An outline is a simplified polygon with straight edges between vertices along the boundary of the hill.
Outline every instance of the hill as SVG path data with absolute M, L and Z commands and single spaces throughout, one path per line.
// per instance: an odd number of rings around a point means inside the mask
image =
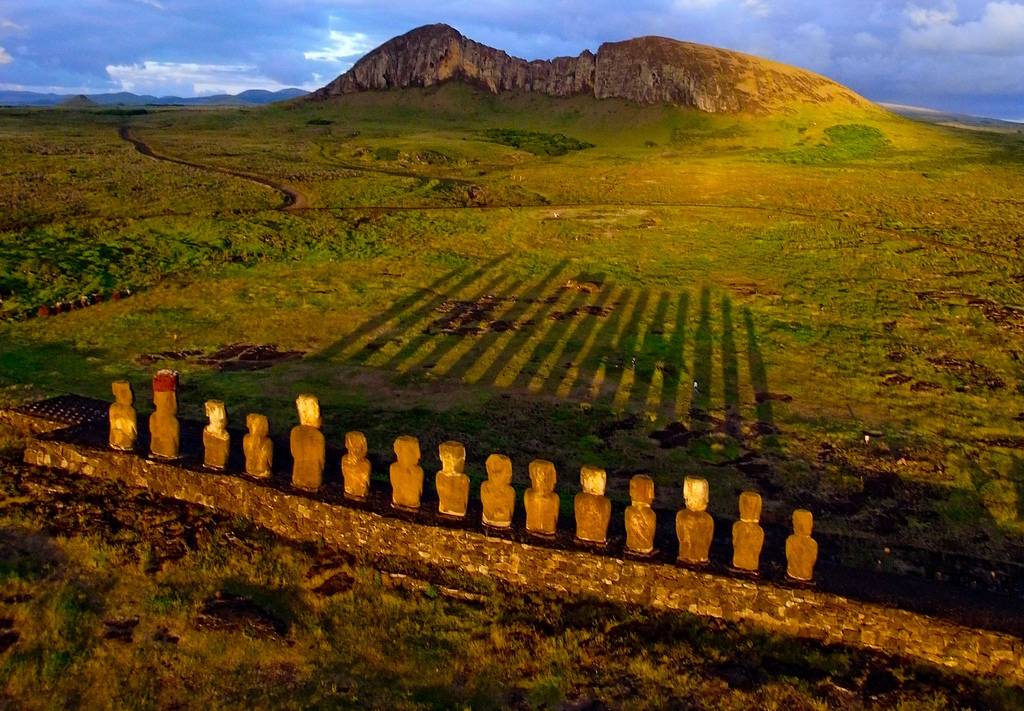
M 164 106 L 199 106 L 266 105 L 271 103 L 291 100 L 306 95 L 306 91 L 296 88 L 288 88 L 273 92 L 266 90 L 247 90 L 236 95 L 224 94 L 196 97 L 165 96 L 161 97 L 123 92 L 83 95 L 71 95 L 17 91 L 0 91 L 0 106 L 47 106 L 68 105 L 69 101 L 79 101 L 83 99 L 90 102 L 92 106 L 143 106 L 147 105 Z
M 84 95 L 79 94 L 63 101 L 58 105 L 63 108 L 92 108 L 98 106 L 98 104 Z
M 558 97 L 589 95 L 599 99 L 620 98 L 644 105 L 670 104 L 715 113 L 770 112 L 795 103 L 870 106 L 870 102 L 837 83 L 812 72 L 733 51 L 659 37 L 646 37 L 602 44 L 596 54 L 586 50 L 574 57 L 527 61 L 474 41 L 445 24 L 423 26 L 386 42 L 363 57 L 351 69 L 308 97 L 313 101 L 371 90 L 432 86 L 451 80 L 467 82 L 495 94 L 507 92 L 535 92 Z
M 1024 123 L 937 110 L 929 108 L 889 103 L 879 104 L 896 114 L 922 122 L 946 126 L 1001 133 L 1019 133 L 1024 132 Z

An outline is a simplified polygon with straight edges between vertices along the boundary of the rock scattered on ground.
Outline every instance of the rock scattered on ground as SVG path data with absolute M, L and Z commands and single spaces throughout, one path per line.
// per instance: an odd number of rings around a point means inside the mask
M 189 349 L 140 354 L 135 360 L 141 365 L 150 366 L 162 361 L 183 361 L 199 365 L 209 366 L 223 372 L 263 370 L 281 362 L 302 358 L 306 352 L 294 350 L 282 350 L 275 344 L 234 343 L 224 346 L 208 353 L 198 349 Z

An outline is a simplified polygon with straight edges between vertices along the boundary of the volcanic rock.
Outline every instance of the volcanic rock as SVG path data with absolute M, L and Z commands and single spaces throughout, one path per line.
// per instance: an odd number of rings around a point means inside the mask
M 644 105 L 667 104 L 694 108 L 709 112 L 746 112 L 763 113 L 794 102 L 815 103 L 837 102 L 866 107 L 871 104 L 854 92 L 822 76 L 804 70 L 737 52 L 660 37 L 646 37 L 602 44 L 595 55 L 587 49 L 575 57 L 528 61 L 473 41 L 446 24 L 424 26 L 384 43 L 359 60 L 351 69 L 307 98 L 314 101 L 371 90 L 434 86 L 455 79 L 495 94 L 507 92 L 535 92 L 557 97 L 589 95 L 599 99 L 620 98 Z

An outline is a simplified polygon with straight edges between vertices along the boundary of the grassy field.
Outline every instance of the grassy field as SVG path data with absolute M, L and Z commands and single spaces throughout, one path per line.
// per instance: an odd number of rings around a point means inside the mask
M 564 492 L 575 492 L 579 465 L 607 466 L 611 495 L 621 504 L 630 473 L 653 473 L 662 506 L 677 507 L 683 474 L 704 473 L 711 482 L 713 514 L 735 516 L 736 494 L 748 486 L 766 495 L 765 520 L 784 524 L 796 505 L 815 510 L 819 529 L 886 546 L 960 552 L 997 560 L 1019 560 L 1024 548 L 1024 268 L 1021 263 L 1024 144 L 1019 136 L 981 134 L 917 124 L 874 109 L 807 107 L 770 117 L 717 117 L 678 109 L 533 96 L 497 98 L 450 84 L 439 89 L 354 96 L 341 103 L 246 110 L 157 110 L 129 117 L 86 111 L 0 111 L 0 314 L 0 383 L 9 402 L 65 390 L 107 398 L 111 379 L 129 377 L 143 396 L 152 370 L 166 365 L 184 371 L 183 413 L 199 417 L 204 399 L 223 397 L 236 424 L 251 410 L 265 411 L 278 434 L 292 426 L 294 394 L 307 390 L 321 396 L 328 438 L 337 443 L 348 428 L 364 429 L 373 451 L 385 456 L 395 435 L 420 435 L 428 471 L 437 466 L 436 443 L 451 438 L 466 441 L 475 478 L 491 450 L 510 453 L 521 488 L 529 457 L 555 460 Z M 269 345 L 306 354 L 260 371 L 218 365 L 217 350 L 238 343 Z M 120 290 L 134 295 L 48 318 L 27 318 L 41 306 Z M 697 433 L 677 448 L 662 448 L 648 434 L 678 420 Z M 157 162 L 118 138 L 124 124 L 153 150 L 209 169 Z M 303 209 L 282 210 L 280 193 L 224 171 L 259 177 L 302 194 Z

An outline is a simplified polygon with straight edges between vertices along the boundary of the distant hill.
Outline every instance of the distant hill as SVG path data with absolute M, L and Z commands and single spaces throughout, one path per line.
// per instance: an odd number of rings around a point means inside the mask
M 923 122 L 975 130 L 990 131 L 1004 133 L 1015 133 L 1024 132 L 1024 123 L 1020 123 L 996 119 L 949 112 L 945 112 L 928 108 L 889 103 L 881 103 L 880 105 L 896 114 Z
M 65 108 L 90 108 L 98 106 L 98 104 L 87 97 L 87 96 L 79 94 L 62 101 L 58 106 Z
M 83 108 L 90 106 L 127 106 L 166 105 L 201 106 L 219 105 L 252 106 L 261 105 L 290 100 L 304 96 L 309 92 L 296 88 L 289 88 L 273 92 L 266 90 L 247 90 L 235 95 L 226 94 L 198 97 L 188 97 L 140 95 L 124 92 L 87 95 L 67 95 L 17 91 L 0 91 L 0 106 L 69 106 Z M 82 100 L 91 103 L 83 105 Z
M 867 100 L 830 79 L 805 70 L 737 52 L 660 37 L 646 37 L 602 44 L 596 54 L 587 50 L 577 56 L 527 62 L 467 38 L 450 26 L 438 24 L 421 27 L 387 42 L 368 53 L 349 70 L 307 98 L 315 101 L 371 90 L 432 86 L 451 80 L 463 81 L 496 94 L 504 92 L 536 92 L 559 97 L 590 95 L 600 99 L 621 98 L 645 105 L 669 104 L 696 108 L 708 112 L 768 112 L 798 103 L 872 106 Z

